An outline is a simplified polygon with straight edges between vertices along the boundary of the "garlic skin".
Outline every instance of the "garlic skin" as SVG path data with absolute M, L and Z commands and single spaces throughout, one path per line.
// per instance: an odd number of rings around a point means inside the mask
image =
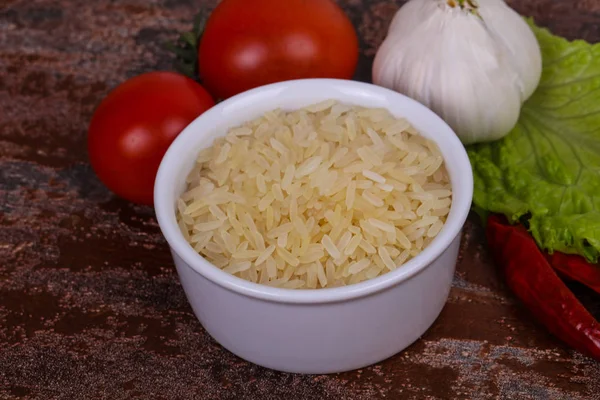
M 535 35 L 524 20 L 502 0 L 475 0 L 460 2 L 456 0 L 410 0 L 395 15 L 386 38 L 377 53 L 373 67 L 373 82 L 406 95 L 420 102 L 438 114 L 453 128 L 464 144 L 491 141 L 501 138 L 512 130 L 518 121 L 522 104 L 533 94 L 539 83 L 542 71 L 542 58 L 540 48 Z

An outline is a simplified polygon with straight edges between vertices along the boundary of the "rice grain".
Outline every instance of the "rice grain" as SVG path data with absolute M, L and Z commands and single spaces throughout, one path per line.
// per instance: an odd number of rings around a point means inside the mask
M 186 179 L 187 188 L 176 202 L 177 221 L 183 236 L 196 251 L 217 267 L 242 279 L 270 286 L 293 289 L 314 289 L 355 284 L 399 268 L 429 245 L 443 228 L 452 204 L 452 189 L 441 154 L 436 144 L 419 135 L 406 119 L 395 119 L 387 110 L 355 107 L 329 100 L 291 112 L 274 110 L 229 131 L 226 136 L 215 140 L 213 146 L 201 151 L 196 164 Z

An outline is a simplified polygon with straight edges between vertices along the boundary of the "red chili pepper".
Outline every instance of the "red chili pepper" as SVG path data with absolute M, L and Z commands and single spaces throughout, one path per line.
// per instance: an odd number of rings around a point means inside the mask
M 567 278 L 579 282 L 600 294 L 600 265 L 595 265 L 588 263 L 586 259 L 577 255 L 569 255 L 557 252 L 552 255 L 548 255 L 548 259 L 553 268 L 562 274 Z
M 546 258 L 525 228 L 520 225 L 512 226 L 508 224 L 505 218 L 493 215 L 489 217 L 486 232 L 487 238 L 495 261 L 503 270 L 508 284 L 514 293 L 528 308 L 539 321 L 552 333 L 575 349 L 600 361 L 600 324 L 584 307 L 553 270 Z

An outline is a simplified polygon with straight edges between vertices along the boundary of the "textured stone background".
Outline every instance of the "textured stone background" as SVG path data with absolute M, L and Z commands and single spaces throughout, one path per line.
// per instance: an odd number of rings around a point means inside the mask
M 299 376 L 277 373 L 246 363 L 221 348 L 203 330 L 189 308 L 151 210 L 115 198 L 97 181 L 86 160 L 86 126 L 96 104 L 117 83 L 140 72 L 170 67 L 170 57 L 159 44 L 190 28 L 190 18 L 201 8 L 212 8 L 215 0 L 0 0 L 0 397 L 41 399 L 124 398 L 186 399 L 450 399 L 600 399 L 600 365 L 565 348 L 535 323 L 504 287 L 483 246 L 482 231 L 474 218 L 469 221 L 453 290 L 441 317 L 424 337 L 406 351 L 374 367 L 334 376 Z M 522 14 L 535 17 L 539 23 L 568 38 L 600 41 L 600 0 L 514 0 L 510 3 Z M 357 79 L 369 80 L 372 57 L 401 1 L 365 0 L 339 0 L 354 21 L 362 39 L 362 55 Z M 600 301 L 581 288 L 574 288 L 598 316 Z

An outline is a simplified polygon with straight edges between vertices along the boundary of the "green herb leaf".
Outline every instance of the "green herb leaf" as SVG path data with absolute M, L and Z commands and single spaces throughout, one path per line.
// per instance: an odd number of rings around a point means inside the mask
M 181 35 L 181 40 L 190 45 L 191 47 L 196 48 L 198 44 L 198 38 L 196 34 L 192 32 L 187 32 Z
M 505 215 L 514 223 L 527 214 L 530 230 L 540 247 L 550 252 L 557 251 L 582 255 L 592 262 L 597 262 L 600 255 L 600 44 L 592 45 L 583 41 L 570 42 L 534 25 L 530 22 L 541 45 L 544 65 L 541 83 L 535 94 L 524 105 L 518 125 L 507 137 L 497 142 L 472 146 L 468 150 L 475 176 L 474 204 L 478 208 Z
M 194 18 L 194 22 L 192 31 L 181 34 L 175 43 L 166 43 L 165 47 L 175 55 L 174 68 L 178 71 L 195 80 L 199 80 L 198 73 L 198 47 L 204 28 L 206 20 L 206 14 L 201 12 Z

